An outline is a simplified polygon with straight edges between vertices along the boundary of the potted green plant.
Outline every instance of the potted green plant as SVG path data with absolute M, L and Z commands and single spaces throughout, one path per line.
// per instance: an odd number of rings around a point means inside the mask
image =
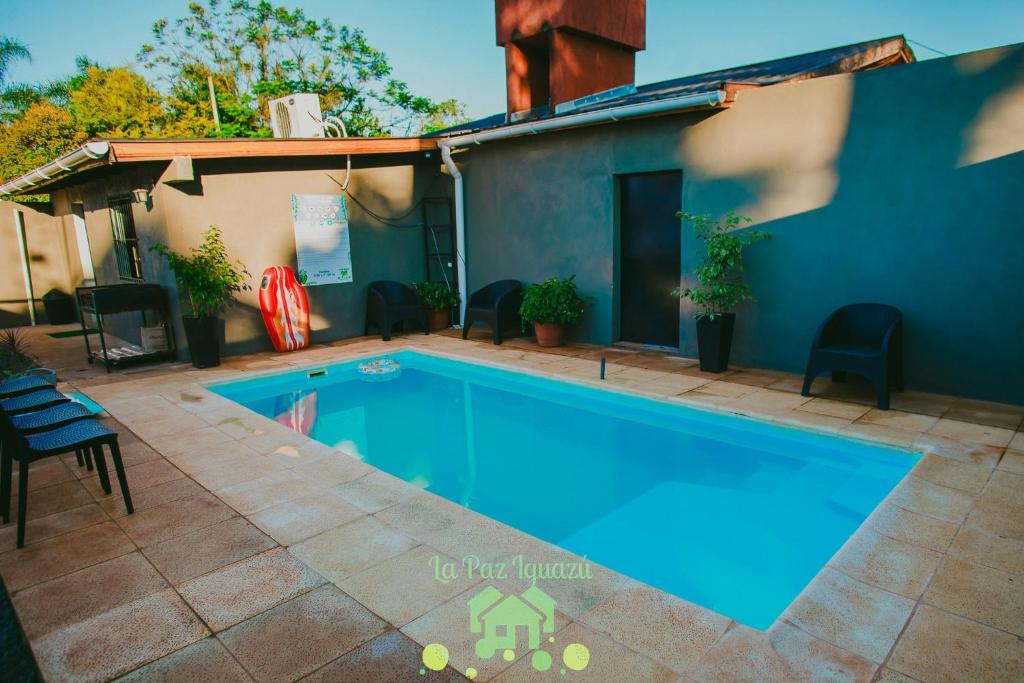
M 754 299 L 744 278 L 743 249 L 756 241 L 771 239 L 771 234 L 763 231 L 737 231 L 742 223 L 750 223 L 752 219 L 729 211 L 723 220 L 713 220 L 710 215 L 695 215 L 679 211 L 677 217 L 691 224 L 704 247 L 695 275 L 697 282 L 695 286 L 678 288 L 671 294 L 691 300 L 698 308 L 696 315 L 699 360 L 701 370 L 712 372 L 724 372 L 728 366 L 735 321 L 734 308 L 741 302 Z
M 584 311 L 586 301 L 578 292 L 573 276 L 562 279 L 552 277 L 541 283 L 531 285 L 525 290 L 519 312 L 523 322 L 524 332 L 529 324 L 533 325 L 538 345 L 544 347 L 560 347 L 564 341 L 565 327 L 576 323 Z
M 183 315 L 182 318 L 192 363 L 197 368 L 215 367 L 221 362 L 218 335 L 218 314 L 230 304 L 238 292 L 251 289 L 247 281 L 251 276 L 241 261 L 231 261 L 228 257 L 219 227 L 212 225 L 205 233 L 199 246 L 192 249 L 188 256 L 175 253 L 162 243 L 155 244 L 149 249 L 163 256 L 174 275 L 180 291 L 185 295 L 185 302 L 191 315 Z
M 419 282 L 412 285 L 419 296 L 427 312 L 428 324 L 430 331 L 442 330 L 449 327 L 451 309 L 460 303 L 460 298 L 458 292 L 451 289 L 446 283 L 438 282 Z

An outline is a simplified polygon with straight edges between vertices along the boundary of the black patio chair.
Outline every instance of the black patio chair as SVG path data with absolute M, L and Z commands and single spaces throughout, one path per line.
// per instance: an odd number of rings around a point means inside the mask
M 68 397 L 52 388 L 42 388 L 0 401 L 0 410 L 8 415 L 13 415 L 42 410 L 58 404 L 70 401 Z
M 9 417 L 11 424 L 15 430 L 24 434 L 33 434 L 59 428 L 82 419 L 87 419 L 93 416 L 91 411 L 80 403 L 73 401 L 62 402 L 45 409 L 32 412 L 17 414 Z M 94 470 L 90 452 L 86 450 L 76 449 L 75 453 L 77 462 L 80 467 L 84 466 L 90 471 Z
M 858 374 L 869 380 L 876 390 L 878 409 L 889 410 L 891 388 L 903 391 L 902 315 L 899 309 L 885 304 L 859 303 L 842 307 L 833 312 L 819 328 L 812 343 L 801 394 L 809 397 L 812 383 L 819 374 L 831 371 L 833 382 L 843 382 L 847 372 Z
M 46 388 L 53 388 L 54 384 L 38 376 L 23 376 L 6 380 L 0 383 L 0 399 L 6 399 Z
M 470 327 L 476 323 L 482 323 L 491 327 L 493 344 L 499 345 L 503 342 L 503 331 L 514 325 L 519 326 L 519 310 L 522 300 L 522 284 L 516 280 L 501 280 L 492 283 L 474 292 L 468 300 L 463 322 L 463 339 L 467 338 Z
M 5 435 L 4 446 L 0 460 L 0 511 L 4 523 L 9 522 L 13 461 L 17 460 L 19 468 L 18 513 L 16 548 L 22 548 L 24 544 L 28 491 L 29 465 L 33 462 L 49 457 L 80 451 L 90 451 L 104 492 L 109 495 L 111 487 L 103 449 L 104 445 L 109 448 L 127 513 L 132 514 L 134 510 L 117 440 L 117 433 L 103 426 L 95 419 L 78 420 L 54 430 L 28 435 L 17 431 L 8 415 L 0 413 L 0 418 Z
M 375 281 L 368 286 L 366 318 L 364 334 L 368 335 L 371 323 L 380 329 L 383 341 L 389 341 L 395 325 L 406 320 L 412 320 L 421 326 L 425 334 L 429 334 L 426 313 L 419 295 L 410 287 L 396 281 Z

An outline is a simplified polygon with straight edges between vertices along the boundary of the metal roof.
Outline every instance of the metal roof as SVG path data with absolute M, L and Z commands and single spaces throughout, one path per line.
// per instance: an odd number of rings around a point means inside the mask
M 504 112 L 435 132 L 435 136 L 461 134 L 529 121 L 646 102 L 693 93 L 723 89 L 729 84 L 757 87 L 843 73 L 848 73 L 915 61 L 915 56 L 902 35 L 898 35 L 742 66 L 735 67 L 638 86 L 633 94 L 602 100 L 552 117 L 549 112 L 542 112 L 535 116 L 509 121 Z

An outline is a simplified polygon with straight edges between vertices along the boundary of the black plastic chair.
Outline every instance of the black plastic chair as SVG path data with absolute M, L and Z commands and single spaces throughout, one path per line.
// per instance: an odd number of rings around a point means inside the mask
M 8 416 L 14 429 L 23 434 L 33 434 L 59 428 L 79 420 L 93 418 L 90 410 L 81 404 L 73 401 L 66 401 L 42 410 Z M 76 449 L 76 459 L 79 466 L 85 466 L 90 471 L 94 470 L 90 452 L 86 450 Z
M 902 316 L 899 309 L 885 304 L 859 303 L 842 307 L 832 313 L 818 329 L 811 347 L 801 394 L 809 397 L 812 383 L 819 374 L 831 371 L 833 381 L 843 382 L 847 372 L 858 374 L 871 381 L 878 395 L 877 404 L 880 410 L 889 410 L 891 388 L 903 390 Z
M 22 548 L 24 544 L 28 491 L 29 465 L 37 460 L 79 451 L 91 452 L 102 488 L 107 495 L 112 492 L 103 449 L 104 445 L 109 448 L 127 513 L 132 514 L 134 510 L 117 440 L 118 434 L 93 419 L 78 420 L 57 429 L 32 435 L 25 435 L 15 429 L 9 416 L 1 415 L 6 438 L 0 461 L 0 511 L 4 523 L 9 522 L 11 489 L 13 472 L 13 461 L 17 460 L 19 465 L 17 539 L 16 548 Z
M 43 388 L 0 401 L 0 410 L 9 415 L 15 415 L 23 413 L 42 410 L 58 404 L 70 401 L 68 397 L 52 388 Z
M 426 314 L 421 299 L 414 289 L 396 281 L 375 281 L 368 286 L 366 320 L 364 334 L 369 334 L 370 325 L 374 324 L 381 330 L 383 341 L 389 341 L 395 325 L 406 320 L 412 320 L 421 326 L 425 334 L 429 334 Z
M 477 322 L 491 326 L 493 343 L 499 346 L 502 342 L 504 330 L 520 324 L 518 312 L 522 301 L 522 284 L 516 280 L 501 280 L 492 283 L 474 292 L 468 300 L 463 322 L 463 339 L 467 338 L 470 327 Z
M 0 383 L 0 399 L 6 399 L 46 388 L 53 388 L 54 384 L 40 377 L 34 376 L 23 376 L 6 380 Z

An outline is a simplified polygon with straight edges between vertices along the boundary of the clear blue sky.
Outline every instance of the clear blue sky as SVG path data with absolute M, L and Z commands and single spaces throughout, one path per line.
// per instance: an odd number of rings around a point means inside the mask
M 645 83 L 900 33 L 949 54 L 1024 41 L 1024 0 L 863 0 L 843 3 L 824 0 L 737 1 L 647 0 L 647 50 L 638 56 L 637 83 Z M 494 43 L 494 9 L 492 0 L 276 0 L 281 4 L 303 7 L 310 16 L 323 16 L 364 29 L 371 44 L 388 53 L 397 76 L 407 81 L 415 92 L 439 99 L 457 97 L 475 118 L 504 110 L 504 72 L 502 51 Z M 110 66 L 133 62 L 138 46 L 149 39 L 152 21 L 164 16 L 172 18 L 183 15 L 187 0 L 37 0 L 31 1 L 0 0 L 0 33 L 13 36 L 30 45 L 35 61 L 13 67 L 11 80 L 40 81 L 60 76 L 73 70 L 75 55 L 83 54 Z M 937 55 L 914 44 L 919 60 Z

